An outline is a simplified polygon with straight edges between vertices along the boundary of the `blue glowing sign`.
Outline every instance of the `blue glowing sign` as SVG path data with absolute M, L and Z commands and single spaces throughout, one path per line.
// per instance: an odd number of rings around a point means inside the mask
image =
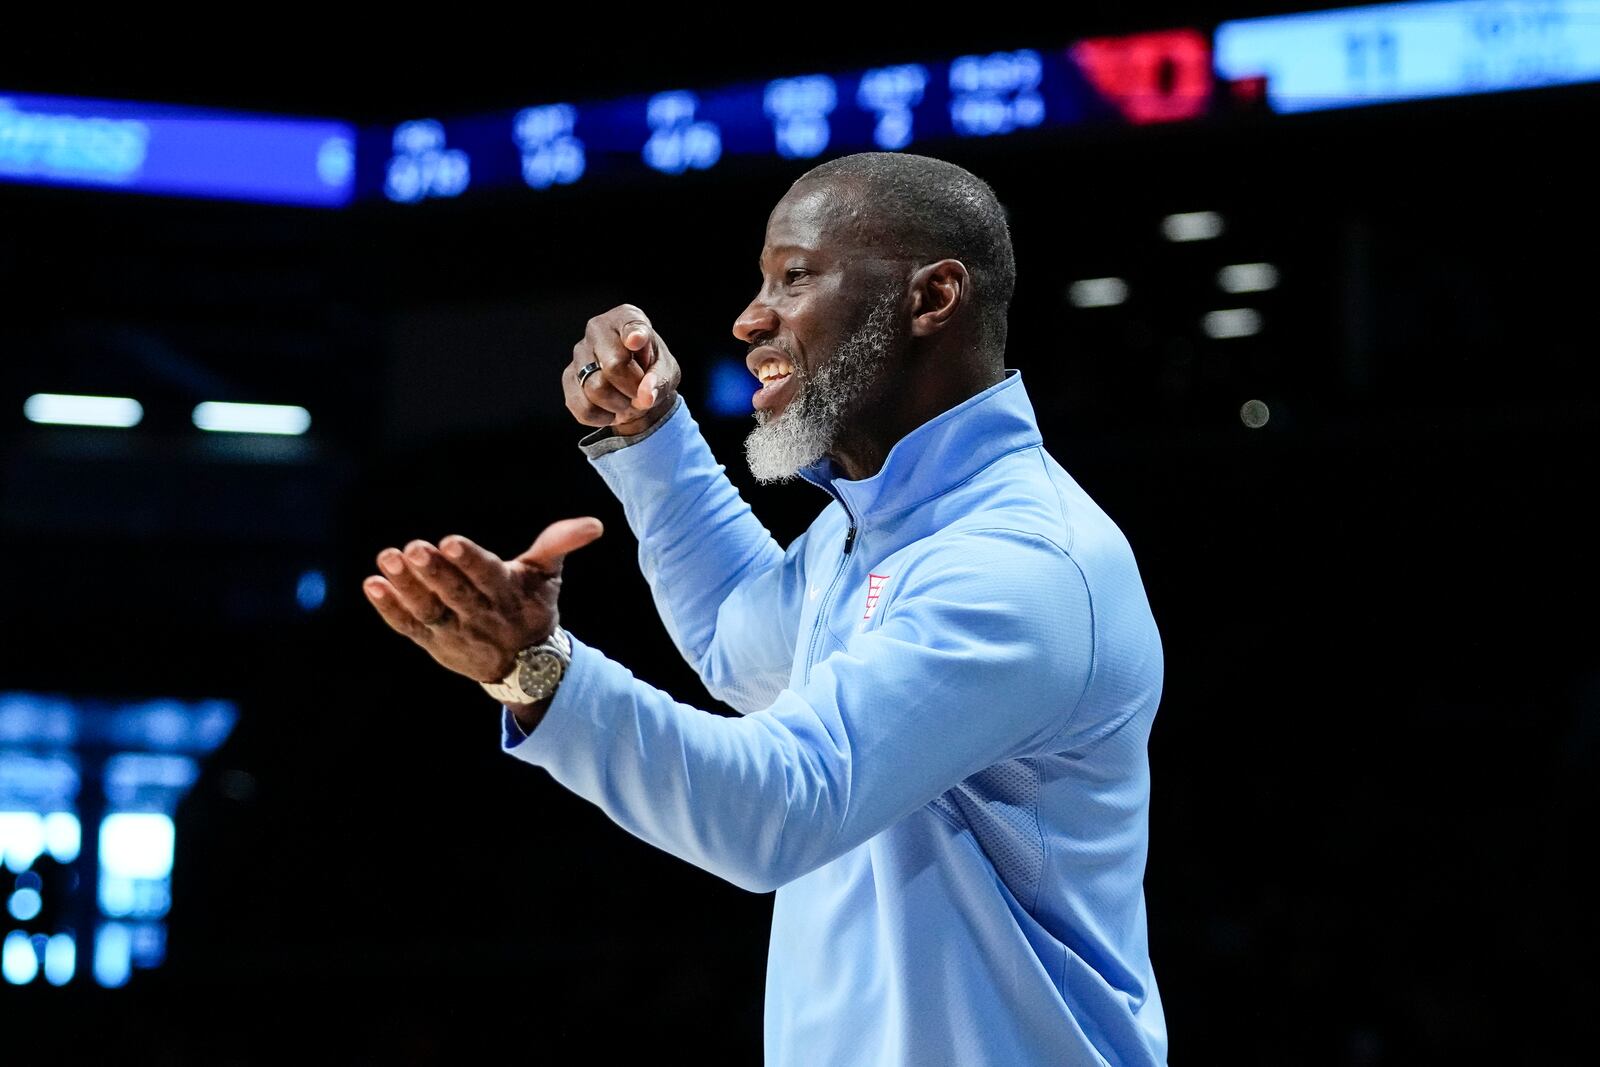
M 916 63 L 868 70 L 862 75 L 857 87 L 856 102 L 860 108 L 875 115 L 872 133 L 874 148 L 893 152 L 902 149 L 911 143 L 915 133 L 913 116 L 925 93 L 930 77 L 928 68 Z
M 1197 30 L 1176 30 L 1097 39 L 1092 48 L 1024 49 L 957 56 L 942 62 L 901 64 L 842 73 L 811 73 L 700 90 L 675 89 L 606 101 L 537 104 L 515 111 L 431 120 L 415 151 L 435 153 L 453 149 L 470 158 L 472 190 L 518 186 L 539 190 L 655 172 L 672 176 L 714 171 L 736 160 L 809 159 L 858 151 L 911 149 L 941 140 L 1000 136 L 1034 129 L 1063 128 L 1088 122 L 1140 123 L 1194 119 L 1209 110 L 1212 82 L 1209 40 Z M 396 195 L 392 162 L 388 174 L 364 170 L 359 190 L 407 202 L 423 199 L 420 177 L 405 182 L 405 195 Z M 362 133 L 360 143 L 375 154 L 388 148 L 389 130 L 373 129 Z
M 352 197 L 355 173 L 355 132 L 353 126 L 337 121 L 268 116 L 209 109 L 75 98 L 0 94 L 0 181 L 324 207 L 343 207 Z
M 721 132 L 716 122 L 695 118 L 698 101 L 694 93 L 686 91 L 670 91 L 655 94 L 646 105 L 647 121 L 651 132 L 642 149 L 642 158 L 651 167 L 664 173 L 679 174 L 690 168 L 706 170 L 717 162 L 722 152 Z
M 837 104 L 838 95 L 835 80 L 823 75 L 809 76 L 776 80 L 768 84 L 764 93 L 764 110 L 773 123 L 776 147 L 779 154 L 787 158 L 807 158 L 817 156 L 828 147 L 830 132 L 828 117 Z
M 436 120 L 422 119 L 402 123 L 395 129 L 392 139 L 393 155 L 388 159 L 384 191 L 389 199 L 400 202 L 412 202 L 429 197 L 455 197 L 466 191 L 471 179 L 470 159 L 467 153 L 458 148 L 446 148 L 444 126 Z
M 1228 81 L 1264 78 L 1267 99 L 1274 112 L 1291 113 L 1422 98 L 1471 94 L 1600 80 L 1600 0 L 1446 0 L 1439 2 L 1389 4 L 1229 22 L 1218 27 L 1214 52 L 1217 75 Z
M 957 133 L 968 136 L 985 136 L 1008 133 L 1016 129 L 1041 125 L 1047 110 L 1040 91 L 1044 64 L 1039 53 L 1027 49 L 1014 52 L 959 57 L 951 65 L 949 73 L 951 97 L 950 107 L 951 125 Z
M 527 185 L 535 189 L 547 188 L 555 184 L 572 184 L 584 174 L 586 159 L 582 140 L 574 136 L 576 109 L 567 103 L 527 108 L 517 113 L 513 121 L 513 138 L 521 154 L 521 174 Z

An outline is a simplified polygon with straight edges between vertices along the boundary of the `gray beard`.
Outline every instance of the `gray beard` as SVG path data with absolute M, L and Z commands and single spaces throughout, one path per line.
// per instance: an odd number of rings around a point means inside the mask
M 842 427 L 856 414 L 892 358 L 899 332 L 896 320 L 899 294 L 890 288 L 872 308 L 863 322 L 839 347 L 813 378 L 806 378 L 796 362 L 793 373 L 799 375 L 798 392 L 777 417 L 762 409 L 753 413 L 758 425 L 745 440 L 746 460 L 755 479 L 764 485 L 796 478 L 799 470 L 820 460 L 836 444 Z

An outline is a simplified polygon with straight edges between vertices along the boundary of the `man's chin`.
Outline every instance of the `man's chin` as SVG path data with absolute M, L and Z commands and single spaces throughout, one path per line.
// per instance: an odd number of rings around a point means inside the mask
M 801 418 L 798 413 L 786 418 L 782 410 L 775 415 L 763 412 L 769 416 L 747 435 L 745 446 L 747 461 L 753 476 L 762 484 L 787 481 L 796 478 L 800 470 L 816 462 L 827 452 L 826 434 Z

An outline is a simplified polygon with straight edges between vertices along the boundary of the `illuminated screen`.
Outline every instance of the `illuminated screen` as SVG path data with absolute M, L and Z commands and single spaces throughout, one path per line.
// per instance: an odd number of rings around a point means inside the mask
M 1446 2 L 1389 4 L 1230 22 L 1219 25 L 1215 40 L 1215 61 L 1218 78 L 1232 83 L 1262 78 L 1268 103 L 1275 112 L 1292 113 L 1422 98 L 1463 95 L 1600 80 L 1600 0 L 1450 0 Z
M 353 126 L 340 122 L 154 104 L 0 93 L 0 181 L 6 181 L 308 206 L 339 207 L 350 201 L 355 167 Z
M 1174 30 L 1078 42 L 1069 48 L 1012 50 L 839 73 L 815 73 L 709 89 L 668 88 L 653 93 L 603 102 L 552 102 L 491 114 L 453 118 L 421 118 L 361 131 L 362 193 L 408 203 L 489 188 L 545 188 L 653 172 L 674 175 L 712 170 L 757 158 L 811 159 L 859 151 L 908 149 L 929 142 L 992 137 L 1099 121 L 1145 123 L 1194 119 L 1209 109 L 1212 85 L 1209 41 L 1197 30 Z

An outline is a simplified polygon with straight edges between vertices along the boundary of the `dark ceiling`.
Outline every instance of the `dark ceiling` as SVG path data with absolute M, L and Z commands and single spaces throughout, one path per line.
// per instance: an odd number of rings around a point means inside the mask
M 190 21 L 153 24 L 141 18 L 137 30 L 80 32 L 58 47 L 13 48 L 0 69 L 0 91 L 96 96 L 381 120 L 511 106 L 536 98 L 573 95 L 608 96 L 680 85 L 690 87 L 795 73 L 1051 44 L 1103 33 L 1122 33 L 1327 6 L 1310 0 L 1113 3 L 1099 0 L 1074 5 L 1064 18 L 1029 15 L 1021 5 L 986 10 L 982 17 L 922 11 L 851 15 L 846 25 L 793 8 L 718 14 L 716 22 L 686 31 L 684 10 L 642 16 L 632 12 L 588 27 L 546 33 L 533 14 L 520 13 L 509 27 L 479 17 L 397 27 L 395 22 L 333 27 L 301 23 L 213 29 Z

